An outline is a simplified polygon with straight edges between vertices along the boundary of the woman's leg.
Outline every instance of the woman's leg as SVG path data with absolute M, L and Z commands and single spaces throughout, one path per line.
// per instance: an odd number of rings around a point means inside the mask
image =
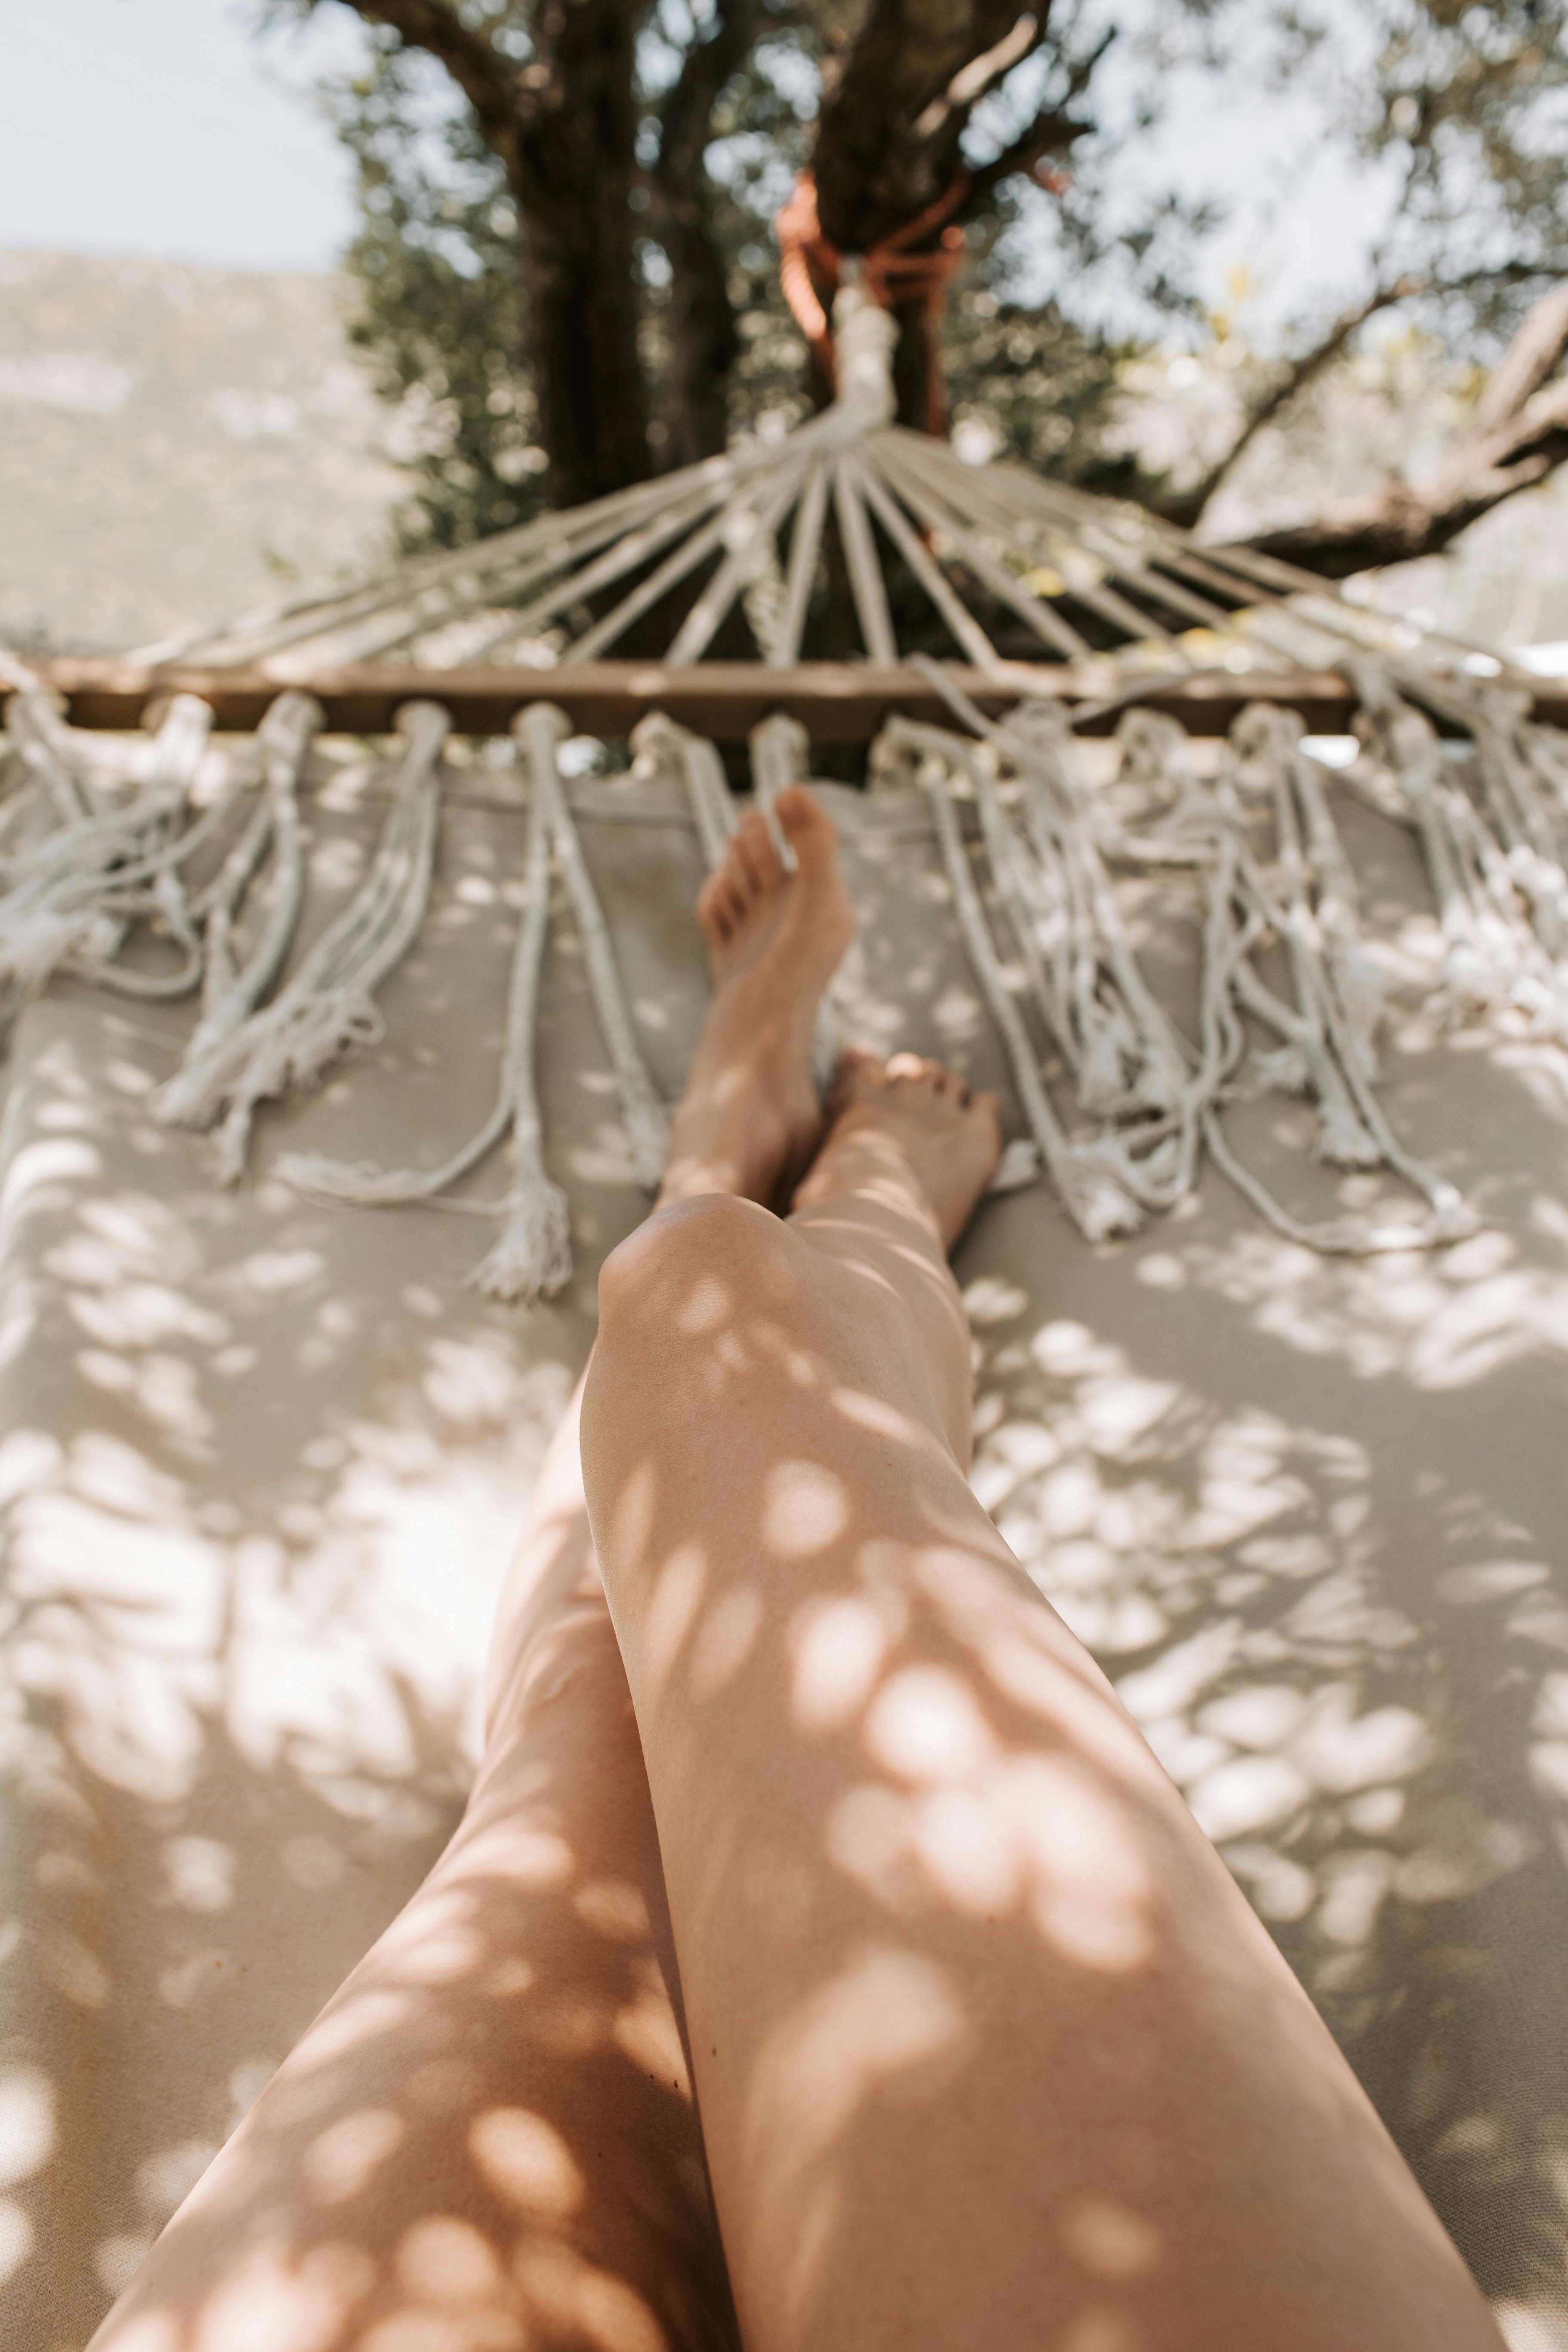
M 747 2352 L 958 2352 L 1037 2345 L 1056 2352 L 1499 2352 L 1488 2309 L 1331 2038 L 1096 1666 L 1031 1586 L 967 1486 L 969 1338 L 945 1255 L 995 1160 L 994 1116 L 929 1068 L 887 1077 L 862 1065 L 788 1223 L 731 1197 L 678 1197 L 607 1261 L 582 1428 L 588 1502 L 653 1791 L 716 2202 Z M 683 1140 L 689 1165 L 724 1164 L 748 1083 L 742 1059 L 728 1099 L 715 1086 Z
M 583 1509 L 575 1398 L 544 1462 L 519 1557 L 507 1584 L 493 1648 L 486 1755 L 461 1826 L 430 1876 L 308 2032 L 170 2224 L 95 2341 L 95 2352 L 717 2352 L 736 2343 L 684 2051 L 659 1856 L 634 1719 Z
M 584 1505 L 575 1398 L 543 1465 L 495 1626 L 487 1697 L 487 1751 L 461 1826 L 430 1877 L 316 2021 L 174 2219 L 94 2341 L 97 2352 L 721 2352 L 736 2336 L 692 2099 L 658 1850 L 631 1701 L 600 1584 Z M 699 907 L 719 983 L 672 1152 L 670 1189 L 730 1186 L 765 1200 L 809 1156 L 822 1121 L 805 1067 L 816 1001 L 847 941 L 851 917 L 814 803 L 799 793 L 780 797 L 785 830 L 807 821 L 808 891 L 789 891 L 761 819 L 748 819 Z M 733 1056 L 745 1037 L 763 1092 L 733 1150 L 714 1160 L 714 1107 L 733 1100 Z M 792 975 L 787 993 L 771 984 L 768 949 Z

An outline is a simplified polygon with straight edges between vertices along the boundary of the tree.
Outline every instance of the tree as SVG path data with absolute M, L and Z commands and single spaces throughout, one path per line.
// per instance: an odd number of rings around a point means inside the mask
M 1372 320 L 1400 307 L 1424 320 L 1440 345 L 1455 352 L 1492 351 L 1495 366 L 1478 373 L 1472 417 L 1429 481 L 1392 478 L 1379 494 L 1258 536 L 1258 548 L 1332 577 L 1440 551 L 1483 512 L 1541 480 L 1568 456 L 1568 383 L 1556 379 L 1568 348 L 1568 17 L 1559 0 L 1376 0 L 1351 15 L 1335 0 L 1280 9 L 1273 24 L 1273 79 L 1307 85 L 1350 154 L 1393 175 L 1394 192 L 1366 259 L 1366 288 L 1344 307 L 1294 323 L 1273 366 L 1259 371 L 1233 441 L 1217 462 L 1162 503 L 1176 520 L 1195 522 L 1257 435 L 1325 379 Z
M 909 250 L 931 255 L 954 226 L 968 246 L 939 347 L 923 292 L 898 300 L 900 415 L 924 422 L 935 372 L 956 415 L 981 415 L 1003 447 L 1195 521 L 1258 435 L 1321 387 L 1375 319 L 1399 309 L 1450 352 L 1490 352 L 1499 362 L 1438 478 L 1302 520 L 1258 543 L 1331 575 L 1442 548 L 1470 521 L 1568 457 L 1568 391 L 1558 375 L 1568 337 L 1567 0 L 1131 0 L 1136 21 L 1116 40 L 1088 0 L 337 0 L 366 20 L 368 63 L 328 98 L 360 170 L 364 225 L 349 260 L 362 294 L 358 331 L 391 394 L 425 403 L 409 543 L 455 540 L 714 452 L 731 430 L 798 414 L 827 387 L 785 322 L 770 224 L 802 169 L 813 173 L 820 233 L 841 254 L 868 253 L 916 223 Z M 1247 356 L 1230 441 L 1204 468 L 1154 476 L 1107 443 L 1122 357 L 1138 338 L 1206 331 L 1202 284 L 1217 208 L 1150 175 L 1170 85 L 1204 86 L 1218 111 L 1278 104 L 1306 151 L 1331 142 L 1381 208 L 1357 286 L 1276 318 L 1268 349 Z M 1057 256 L 1055 285 L 1023 299 L 1018 257 L 1024 235 Z M 307 13 L 327 0 L 269 0 L 270 13 Z

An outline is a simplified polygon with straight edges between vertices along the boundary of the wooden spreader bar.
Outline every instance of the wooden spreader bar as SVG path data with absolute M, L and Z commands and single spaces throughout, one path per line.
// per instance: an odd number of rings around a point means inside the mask
M 121 659 L 81 657 L 37 663 L 37 675 L 65 697 L 69 721 L 81 728 L 135 729 L 150 707 L 175 692 L 193 694 L 211 705 L 219 730 L 249 731 L 283 688 L 298 683 L 321 699 L 330 730 L 372 736 L 390 730 L 399 706 L 419 698 L 446 707 L 458 733 L 503 733 L 519 710 L 542 699 L 560 706 L 581 731 L 618 740 L 653 709 L 716 741 L 738 741 L 768 715 L 781 711 L 802 720 L 816 741 L 868 741 L 893 711 L 928 721 L 949 721 L 948 708 L 928 679 L 910 667 L 810 662 L 782 669 L 757 664 L 703 663 L 679 667 L 616 660 L 536 670 L 516 666 L 475 666 L 438 669 L 376 661 L 291 677 L 287 660 L 269 667 L 211 667 L 175 661 L 148 667 Z M 1139 707 L 1172 714 L 1194 735 L 1223 735 L 1247 702 L 1278 701 L 1299 710 L 1311 733 L 1347 732 L 1356 704 L 1349 683 L 1334 672 L 1279 671 L 1164 678 L 1135 697 Z M 946 673 L 977 706 L 994 716 L 1026 695 L 1056 695 L 1073 704 L 1100 703 L 1128 685 L 1100 666 L 1008 664 L 992 672 L 953 666 Z M 1568 690 L 1555 681 L 1535 695 L 1537 719 L 1568 726 Z M 1090 719 L 1084 732 L 1112 733 L 1121 706 Z M 8 691 L 0 678 L 0 708 Z

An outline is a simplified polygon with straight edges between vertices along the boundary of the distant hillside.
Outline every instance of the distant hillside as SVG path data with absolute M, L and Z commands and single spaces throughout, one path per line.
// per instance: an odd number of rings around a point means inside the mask
M 387 455 L 405 421 L 378 402 L 342 330 L 340 289 L 330 277 L 273 276 L 163 263 L 0 251 L 0 643 L 43 651 L 121 651 L 238 614 L 299 586 L 329 586 L 386 557 L 388 519 L 402 479 Z M 1394 464 L 1430 465 L 1460 417 L 1454 383 L 1430 373 L 1414 348 L 1366 354 L 1279 430 L 1262 435 L 1225 494 L 1215 523 L 1237 535 L 1375 486 Z M 1377 597 L 1468 636 L 1514 644 L 1568 639 L 1568 468 L 1560 478 L 1480 522 L 1452 556 L 1383 575 Z M 1233 389 L 1222 369 L 1157 353 L 1129 369 L 1122 435 L 1153 463 L 1169 464 L 1226 436 Z
M 400 489 L 397 470 L 376 452 L 395 420 L 377 401 L 342 332 L 333 280 L 127 260 L 0 252 L 0 640 L 42 651 L 125 649 L 275 599 L 297 581 L 318 583 L 354 572 L 385 548 L 385 518 Z

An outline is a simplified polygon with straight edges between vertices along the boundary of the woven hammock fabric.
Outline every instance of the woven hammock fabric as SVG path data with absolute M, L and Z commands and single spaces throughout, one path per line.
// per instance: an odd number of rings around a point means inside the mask
M 475 1221 L 416 1204 L 361 1212 L 301 1195 L 277 1176 L 285 1150 L 350 1167 L 435 1169 L 494 1109 L 531 864 L 528 771 L 448 757 L 440 767 L 440 823 L 423 926 L 375 996 L 384 1032 L 257 1117 L 245 1182 L 215 1185 L 209 1138 L 163 1124 L 156 1103 L 200 1016 L 200 999 L 133 1001 L 63 974 L 16 1008 L 0 1150 L 0 1512 L 6 1576 L 0 1698 L 10 1832 L 0 1876 L 7 2044 L 1 2059 L 0 2335 L 8 2345 L 79 2347 L 155 2230 L 272 2068 L 440 1850 L 470 1778 L 487 1622 L 542 1446 L 590 1344 L 598 1260 L 645 1210 L 564 879 L 554 879 L 533 1038 L 543 1160 L 569 1200 L 575 1271 L 528 1313 L 473 1287 Z M 979 1349 L 977 1489 L 1021 1558 L 1105 1665 L 1334 2029 L 1520 2345 L 1568 2342 L 1563 2280 L 1561 1956 L 1568 1923 L 1568 1578 L 1560 1511 L 1561 1366 L 1568 1349 L 1561 1053 L 1523 1005 L 1445 1027 L 1443 935 L 1417 836 L 1373 762 L 1323 788 L 1359 896 L 1360 940 L 1384 982 L 1378 1089 L 1392 1130 L 1483 1215 L 1468 1241 L 1368 1258 L 1328 1257 L 1288 1241 L 1214 1174 L 1131 1236 L 1086 1247 L 1042 1183 L 988 1203 L 958 1262 Z M 1011 1135 L 1028 1124 L 956 919 L 930 795 L 900 751 L 883 793 L 827 792 L 862 923 L 835 1010 L 847 1041 L 939 1054 L 1002 1093 Z M 564 794 L 655 1092 L 674 1097 L 707 1001 L 704 956 L 689 910 L 706 860 L 678 742 L 659 729 L 635 777 L 566 781 Z M 396 796 L 395 761 L 312 750 L 298 789 L 306 890 L 285 987 L 368 879 Z M 1405 1186 L 1311 1160 L 1317 1105 L 1265 1090 L 1222 1107 L 1237 1158 L 1305 1221 L 1412 1208 Z M 1104 847 L 1123 930 L 1155 1000 L 1196 1037 L 1204 871 L 1122 865 Z M 987 873 L 977 799 L 952 796 L 981 907 L 1032 1037 L 1034 999 Z M 1163 782 L 1099 787 L 1129 826 L 1181 836 Z M 453 1192 L 489 1202 L 512 1182 L 501 1144 Z M 1070 1136 L 1076 1095 L 1039 1034 L 1042 1069 Z M 177 950 L 141 926 L 123 952 L 149 969 Z M 73 745 L 107 796 L 116 746 Z M 1474 767 L 1445 751 L 1442 779 L 1481 805 Z M 1142 774 L 1165 755 L 1131 732 L 1123 755 Z M 198 803 L 224 789 L 221 746 L 198 776 Z M 1002 760 L 1003 809 L 1025 822 Z
M 586 662 L 668 614 L 667 667 L 698 664 L 739 629 L 781 671 L 806 651 L 836 564 L 868 659 L 924 665 L 948 722 L 889 721 L 862 795 L 826 785 L 861 925 L 818 1032 L 823 1072 L 839 1042 L 934 1053 L 1004 1098 L 1008 1150 L 958 1264 L 978 1348 L 976 1489 L 1020 1559 L 1100 1661 L 1334 2028 L 1520 2351 L 1568 2352 L 1563 2243 L 1568 2105 L 1559 1978 L 1568 1913 L 1568 1581 L 1557 1474 L 1568 1306 L 1562 1174 L 1568 1115 L 1568 748 L 1496 657 L 1405 631 L 1289 572 L 1003 467 L 977 468 L 888 423 L 887 319 L 849 290 L 837 315 L 840 400 L 797 434 L 181 647 L 273 672 L 280 691 L 254 739 L 225 746 L 188 698 L 129 745 L 81 735 L 14 665 L 0 762 L 0 1755 L 15 1830 L 0 1869 L 0 2336 L 25 2347 L 78 2347 L 284 2052 L 430 1866 L 472 1778 L 487 1622 L 539 1454 L 591 1344 L 597 1263 L 645 1212 L 708 992 L 691 901 L 737 820 L 718 749 L 649 709 L 623 776 L 574 777 L 562 713 L 534 701 L 507 742 L 466 758 L 438 702 L 442 664 Z M 1149 677 L 1267 663 L 1341 667 L 1358 697 L 1360 756 L 1331 772 L 1287 709 L 1258 702 L 1208 751 L 1136 705 Z M 310 681 L 332 663 L 398 652 L 429 676 L 392 760 L 324 744 Z M 989 718 L 921 651 L 936 625 L 970 667 L 1023 691 L 1008 630 L 1096 675 L 1121 727 L 1109 754 L 1038 695 Z M 813 764 L 807 731 L 773 717 L 750 744 L 758 804 Z

